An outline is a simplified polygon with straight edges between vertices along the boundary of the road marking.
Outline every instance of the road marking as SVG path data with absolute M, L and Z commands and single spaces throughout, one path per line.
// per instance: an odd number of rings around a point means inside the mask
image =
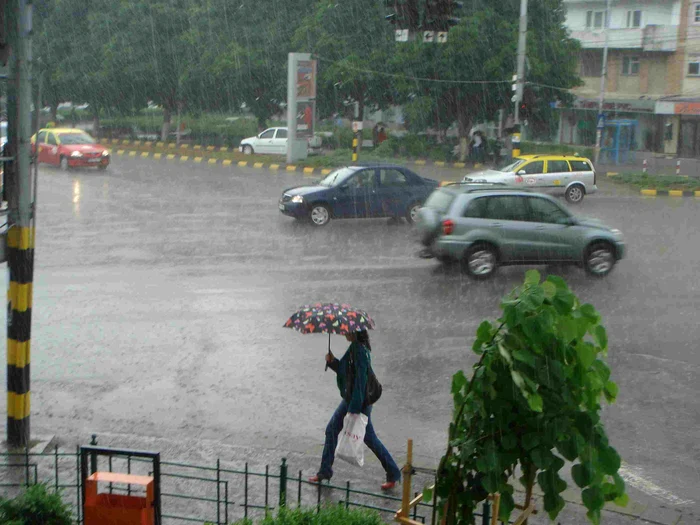
M 248 164 L 248 162 L 246 161 L 240 161 L 236 164 L 241 167 L 246 167 Z
M 228 147 L 222 147 L 218 150 L 221 152 L 226 152 L 228 151 Z
M 280 165 L 278 164 L 270 164 L 269 167 L 269 169 L 275 171 L 273 170 L 278 170 L 280 167 Z
M 657 190 L 653 189 L 642 189 L 641 192 L 642 195 L 649 196 L 656 196 L 657 194 Z
M 208 146 L 205 148 L 209 151 L 214 151 L 215 147 L 213 146 Z
M 112 144 L 117 144 L 119 143 L 119 139 L 112 139 Z
M 303 173 L 306 174 L 313 174 L 314 170 L 314 168 L 312 167 L 304 167 L 303 169 Z
M 211 158 L 207 160 L 208 164 L 215 164 L 217 163 L 217 159 L 213 158 Z
M 232 163 L 232 161 L 227 159 L 228 160 L 223 160 L 222 164 L 225 166 L 230 166 Z
M 141 155 L 142 158 L 147 158 L 149 156 L 149 152 L 142 152 Z
M 154 153 L 153 158 L 156 159 L 161 159 L 162 157 L 162 153 Z
M 125 150 L 121 149 L 123 150 L 117 150 L 117 154 L 119 155 L 123 155 L 125 152 Z
M 322 175 L 326 175 L 330 174 L 332 170 L 327 168 L 326 169 L 322 169 L 321 172 Z
M 194 150 L 201 150 L 202 146 L 201 148 L 201 145 L 194 145 Z
M 286 167 L 286 171 L 296 171 L 296 166 L 292 165 L 287 165 Z
M 700 191 L 695 191 L 694 194 L 695 197 L 700 197 Z
M 153 142 L 149 141 L 145 141 L 147 142 L 144 142 L 144 146 L 149 148 L 153 146 Z
M 128 154 L 128 156 L 133 157 L 135 157 L 137 153 L 136 151 L 130 151 Z
M 683 191 L 681 190 L 669 190 L 669 196 L 674 197 L 683 197 Z
M 184 162 L 185 161 L 189 160 L 189 157 L 187 156 L 180 156 L 179 160 Z
M 124 140 L 123 139 L 122 144 L 126 145 L 130 144 L 130 141 L 128 140 Z
M 193 161 L 197 163 L 198 163 L 202 162 L 203 158 L 201 157 L 194 157 Z
M 168 148 L 172 149 L 176 148 L 176 144 L 174 143 L 169 143 L 168 146 Z
M 466 163 L 461 162 L 457 162 L 452 164 L 454 168 L 464 168 L 466 167 Z
M 414 164 L 415 163 L 417 165 L 426 165 L 426 161 L 424 160 L 418 159 L 420 160 L 415 160 Z
M 164 142 L 159 141 L 157 142 L 156 143 L 156 147 L 162 147 L 164 146 Z
M 616 176 L 620 174 L 617 172 L 607 172 L 606 175 L 609 176 Z
M 618 472 L 625 482 L 648 495 L 656 497 L 675 505 L 689 505 L 695 502 L 691 500 L 684 500 L 678 497 L 642 476 L 643 472 L 637 467 L 630 466 L 625 464 L 621 466 Z
M 101 138 L 100 141 L 100 143 L 104 144 L 108 144 L 109 142 L 109 140 L 105 138 Z
M 175 155 L 173 154 L 167 154 L 167 160 L 173 160 L 175 159 Z
M 190 146 L 187 144 L 181 144 L 180 147 L 180 149 L 186 149 Z
M 443 161 L 435 161 L 435 165 L 440 167 L 444 167 L 446 163 Z
M 260 162 L 256 162 L 255 164 L 254 162 L 254 168 L 263 168 L 264 164 L 265 163 Z

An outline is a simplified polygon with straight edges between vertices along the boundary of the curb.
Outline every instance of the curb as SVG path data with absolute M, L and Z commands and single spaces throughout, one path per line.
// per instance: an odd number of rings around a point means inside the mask
M 691 197 L 700 198 L 700 190 L 671 190 L 647 188 L 648 189 L 640 189 L 640 195 L 648 197 L 664 196 L 677 198 L 684 197 Z M 617 172 L 608 172 L 605 174 L 609 177 L 615 177 L 620 174 Z
M 178 147 L 173 143 L 168 143 L 147 141 L 112 139 L 103 139 L 98 140 L 101 144 L 111 146 L 115 149 L 122 146 L 121 152 L 130 147 L 140 147 L 151 148 L 155 147 L 187 153 L 195 153 L 200 154 L 204 152 L 219 152 L 221 153 L 237 151 L 237 148 L 182 144 Z M 407 162 L 418 166 L 431 166 L 443 168 L 462 169 L 466 168 L 466 163 L 459 162 L 434 161 L 426 159 L 417 159 Z M 477 169 L 482 166 L 478 164 L 474 166 Z M 321 168 L 312 168 L 317 171 Z M 140 155 L 144 158 L 148 156 Z M 253 167 L 259 167 L 254 165 Z

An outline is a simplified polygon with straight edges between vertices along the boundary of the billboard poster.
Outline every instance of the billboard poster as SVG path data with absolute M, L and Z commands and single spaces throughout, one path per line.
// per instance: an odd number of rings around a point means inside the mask
M 315 98 L 316 96 L 316 74 L 317 60 L 299 60 L 297 63 L 297 100 Z
M 297 122 L 297 137 L 304 137 L 308 138 L 313 137 L 314 131 L 315 109 L 315 100 L 308 100 L 306 101 L 298 101 L 297 104 L 296 118 Z

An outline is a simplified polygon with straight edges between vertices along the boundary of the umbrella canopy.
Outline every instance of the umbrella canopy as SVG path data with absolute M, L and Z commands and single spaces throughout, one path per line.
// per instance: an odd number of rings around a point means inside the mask
M 367 330 L 375 328 L 375 323 L 365 311 L 354 308 L 347 304 L 333 303 L 318 303 L 303 306 L 287 320 L 284 326 L 298 331 L 305 334 L 312 333 L 324 333 L 344 335 L 359 331 Z

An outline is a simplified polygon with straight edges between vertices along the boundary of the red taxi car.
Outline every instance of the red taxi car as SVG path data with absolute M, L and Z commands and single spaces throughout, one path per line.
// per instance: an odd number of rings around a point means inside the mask
M 109 151 L 83 130 L 66 128 L 41 129 L 38 134 L 33 136 L 31 140 L 33 152 L 38 144 L 38 162 L 59 166 L 64 170 L 75 167 L 95 167 L 105 170 L 110 162 L 110 155 Z

